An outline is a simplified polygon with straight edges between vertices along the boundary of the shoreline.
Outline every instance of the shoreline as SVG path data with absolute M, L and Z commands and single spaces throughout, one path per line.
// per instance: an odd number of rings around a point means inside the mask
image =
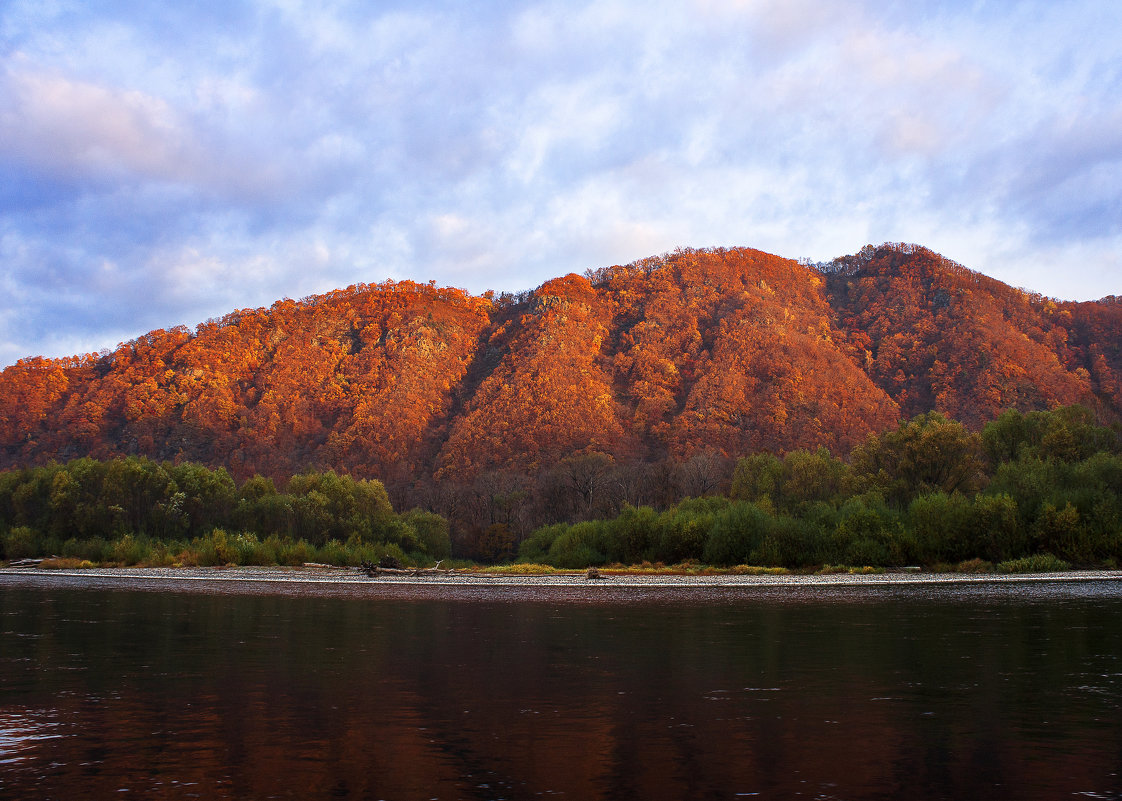
M 1122 570 L 1088 570 L 1029 574 L 888 572 L 873 574 L 810 574 L 758 575 L 605 574 L 594 580 L 583 574 L 548 574 L 542 575 L 461 573 L 369 576 L 357 568 L 308 566 L 294 567 L 84 568 L 80 569 L 0 568 L 0 587 L 62 586 L 80 588 L 223 592 L 240 591 L 296 593 L 331 591 L 360 595 L 389 593 L 401 597 L 427 597 L 447 591 L 504 589 L 548 594 L 578 590 L 590 596 L 628 591 L 661 592 L 668 590 L 760 590 L 852 588 L 919 588 L 1024 585 L 1056 583 L 1122 583 Z

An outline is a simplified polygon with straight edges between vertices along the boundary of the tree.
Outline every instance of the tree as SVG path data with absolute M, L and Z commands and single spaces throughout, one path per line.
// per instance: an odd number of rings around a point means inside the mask
M 890 503 L 902 506 L 921 494 L 941 491 L 946 493 L 959 492 L 970 494 L 981 488 L 984 478 L 980 439 L 958 422 L 949 420 L 937 411 L 917 416 L 893 431 L 871 436 L 850 455 L 855 479 L 861 487 L 880 491 Z

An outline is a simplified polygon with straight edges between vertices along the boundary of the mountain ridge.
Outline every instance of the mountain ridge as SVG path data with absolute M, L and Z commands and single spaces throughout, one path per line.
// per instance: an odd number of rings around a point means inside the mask
M 228 467 L 235 475 L 287 476 L 312 466 L 397 482 L 470 478 L 485 471 L 537 471 L 573 453 L 601 452 L 621 461 L 650 462 L 708 451 L 731 457 L 753 451 L 826 447 L 837 454 L 915 414 L 937 409 L 976 428 L 1010 406 L 1024 411 L 1082 402 L 1105 422 L 1118 422 L 1122 408 L 1122 301 L 1061 302 L 1005 285 L 919 246 L 889 243 L 824 263 L 799 262 L 748 248 L 684 249 L 631 263 L 550 279 L 531 292 L 477 295 L 410 281 L 363 284 L 267 308 L 238 310 L 195 327 L 152 331 L 105 354 L 63 359 L 28 358 L 0 372 L 0 468 L 89 455 L 101 458 L 132 454 Z

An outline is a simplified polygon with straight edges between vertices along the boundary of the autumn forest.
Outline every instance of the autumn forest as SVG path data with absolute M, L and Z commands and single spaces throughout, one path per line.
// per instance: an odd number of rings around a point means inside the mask
M 684 498 L 730 493 L 743 458 L 763 454 L 779 463 L 795 452 L 851 463 L 879 438 L 932 411 L 975 436 L 1009 409 L 1025 414 L 1077 407 L 1081 425 L 1112 434 L 1102 449 L 1115 453 L 1122 412 L 1122 298 L 1066 303 L 1007 286 L 915 245 L 886 244 L 826 263 L 798 262 L 750 249 L 688 250 L 550 280 L 531 292 L 475 295 L 430 284 L 387 281 L 235 312 L 196 327 L 153 331 L 110 352 L 63 359 L 28 358 L 0 373 L 0 469 L 19 470 L 87 457 L 103 462 L 125 457 L 224 470 L 238 485 L 257 477 L 284 489 L 293 476 L 310 473 L 381 482 L 394 509 L 418 508 L 444 516 L 463 555 L 500 558 L 542 526 L 605 518 L 636 508 L 668 509 Z

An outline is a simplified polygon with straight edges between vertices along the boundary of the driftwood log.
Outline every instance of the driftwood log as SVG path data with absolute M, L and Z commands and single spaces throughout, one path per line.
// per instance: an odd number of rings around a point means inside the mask
M 400 561 L 392 557 L 384 557 L 378 564 L 366 561 L 360 562 L 360 570 L 365 571 L 367 576 L 375 577 L 381 574 L 417 576 L 426 575 L 445 575 L 452 571 L 440 569 L 440 565 L 443 560 L 438 561 L 434 568 L 405 568 Z

